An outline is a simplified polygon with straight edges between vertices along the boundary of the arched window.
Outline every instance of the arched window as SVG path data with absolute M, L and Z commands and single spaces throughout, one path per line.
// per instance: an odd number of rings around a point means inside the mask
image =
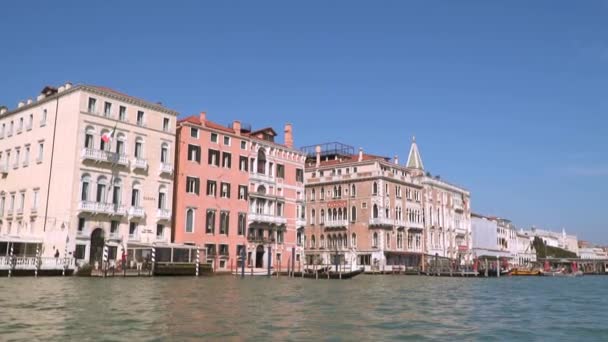
M 357 218 L 357 215 L 356 206 L 352 206 L 351 209 L 351 218 L 350 218 L 352 222 L 355 222 Z
M 343 246 L 343 242 L 342 235 L 338 235 L 338 248 L 342 248 Z
M 351 197 L 356 197 L 356 188 L 355 184 L 352 184 L 351 187 L 351 194 L 350 192 Z
M 375 232 L 373 234 L 372 246 L 373 248 L 377 248 L 378 246 L 378 234 L 379 233 Z
M 315 211 L 315 209 L 312 209 L 311 212 L 311 225 L 314 225 L 316 220 Z
M 325 213 L 324 209 L 321 209 L 320 214 L 320 224 L 324 224 L 325 222 Z
M 316 242 L 315 235 L 312 235 L 310 241 L 310 246 L 311 248 L 315 248 L 316 246 Z
M 343 235 L 343 245 L 346 249 L 348 246 L 348 240 L 347 235 L 345 232 Z
M 378 218 L 379 213 L 377 204 L 374 204 L 373 207 L 373 218 Z
M 122 181 L 118 178 L 116 178 L 113 185 L 112 190 L 112 204 L 116 205 L 117 206 L 122 204 L 122 191 L 121 193 L 122 185 Z
M 185 231 L 188 233 L 192 233 L 194 231 L 195 217 L 194 213 L 194 209 L 190 208 L 189 207 L 186 211 Z
M 166 143 L 162 143 L 161 148 L 161 153 L 160 160 L 161 158 L 161 163 L 168 163 L 170 157 L 169 154 L 169 145 Z
M 372 190 L 372 194 L 374 195 L 377 195 L 378 193 L 378 185 L 375 181 L 373 184 Z
M 320 200 L 324 200 L 325 196 L 325 193 L 324 188 L 321 188 L 320 193 Z
M 320 248 L 324 248 L 325 246 L 325 239 L 323 234 L 321 234 L 320 239 Z
M 338 193 L 337 186 L 334 186 L 333 191 L 333 198 L 337 198 L 338 197 Z
M 140 207 L 141 184 L 139 182 L 135 181 L 132 186 L 131 199 L 131 206 L 134 207 Z
M 342 220 L 342 210 L 340 207 L 338 210 L 337 216 L 337 220 Z
M 403 234 L 402 232 L 398 232 L 397 237 L 397 248 L 399 249 L 403 249 Z
M 81 201 L 89 201 L 90 196 L 89 191 L 90 193 L 90 185 L 91 181 L 90 176 L 89 174 L 83 174 L 81 178 Z
M 356 247 L 357 245 L 357 238 L 356 233 L 352 233 L 351 238 L 351 245 L 352 247 Z
M 335 207 L 333 210 L 333 215 L 332 220 L 336 221 L 338 219 L 337 210 Z
M 109 134 L 109 132 L 107 129 L 103 129 L 101 132 L 100 139 L 100 150 L 106 151 L 110 151 L 111 146 L 109 145 L 111 144 L 110 141 L 106 142 L 103 137 L 104 137 L 105 134 Z
M 262 174 L 266 174 L 266 157 L 264 149 L 262 149 L 260 148 L 258 152 L 257 165 L 257 173 Z
M 314 201 L 316 196 L 315 191 L 315 189 L 312 189 L 311 192 L 311 196 L 310 200 L 313 201 Z
M 337 197 L 340 198 L 341 198 L 342 193 L 342 189 L 341 186 L 338 186 L 338 190 Z
M 122 155 L 126 154 L 126 137 L 124 133 L 120 133 L 117 135 L 116 144 L 116 153 L 120 155 Z
M 101 203 L 106 203 L 107 201 L 106 190 L 107 192 L 107 180 L 105 176 L 100 176 L 97 180 L 96 198 L 96 202 Z
M 390 233 L 387 232 L 386 234 L 386 238 L 385 245 L 387 249 L 390 249 L 390 244 L 391 240 Z
M 93 149 L 94 147 L 94 134 L 95 130 L 94 127 L 90 126 L 88 126 L 85 131 L 85 139 L 84 144 L 85 148 Z
M 167 209 L 167 192 L 168 194 L 167 187 L 164 185 L 162 185 L 159 187 L 157 208 L 163 210 Z
M 140 159 L 144 159 L 143 144 L 144 142 L 142 137 L 138 137 L 135 139 L 134 154 L 135 158 Z

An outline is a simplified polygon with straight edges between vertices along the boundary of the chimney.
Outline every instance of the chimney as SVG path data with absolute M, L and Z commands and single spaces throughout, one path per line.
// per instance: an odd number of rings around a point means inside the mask
M 60 93 L 64 91 L 65 90 L 65 86 L 61 85 L 63 86 L 59 86 L 58 88 L 58 92 Z
M 45 94 L 39 94 L 36 99 L 36 101 L 39 101 L 45 98 Z
M 20 108 L 24 106 L 25 106 L 25 102 L 23 101 L 21 101 L 19 102 L 17 107 Z
M 71 88 L 72 87 L 72 83 L 68 82 L 64 85 L 65 89 L 66 90 L 67 90 Z
M 285 125 L 284 131 L 285 135 L 285 145 L 289 148 L 293 148 L 293 139 L 292 128 L 292 124 L 288 123 L 286 124 Z
M 9 109 L 5 106 L 0 106 L 0 115 L 1 115 L 5 114 L 8 110 Z
M 399 164 L 398 155 L 395 155 L 394 158 L 394 164 L 398 165 Z
M 241 131 L 241 125 L 240 121 L 236 120 L 234 121 L 233 122 L 232 127 L 235 132 L 235 134 L 240 135 Z
M 206 112 L 200 112 L 199 117 L 202 126 L 205 126 L 206 120 Z
M 360 147 L 359 149 L 358 160 L 360 163 L 363 159 L 363 148 Z
M 320 166 L 321 156 L 321 148 L 318 144 L 315 149 L 316 155 L 316 167 L 318 168 Z

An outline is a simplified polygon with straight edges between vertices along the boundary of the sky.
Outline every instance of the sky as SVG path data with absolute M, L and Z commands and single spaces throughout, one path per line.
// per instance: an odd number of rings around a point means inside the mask
M 375 154 L 398 157 L 405 163 L 412 135 L 416 137 L 427 171 L 470 190 L 474 212 L 510 218 L 519 228 L 539 227 L 575 233 L 582 239 L 608 244 L 608 114 L 608 1 L 304 1 L 22 1 L 4 2 L 0 22 L 0 103 L 15 109 L 17 102 L 37 95 L 43 86 L 66 83 L 104 85 L 154 102 L 158 101 L 186 116 L 206 111 L 208 119 L 225 124 L 237 119 L 259 127 L 271 125 L 281 131 L 286 122 L 292 123 L 297 147 L 336 140 Z

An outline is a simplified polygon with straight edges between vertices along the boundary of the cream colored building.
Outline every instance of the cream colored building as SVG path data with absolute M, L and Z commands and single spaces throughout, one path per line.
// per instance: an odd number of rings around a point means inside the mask
M 69 83 L 57 88 L 45 87 L 36 99 L 20 102 L 17 108 L 10 110 L 5 107 L 0 110 L 0 255 L 8 255 L 12 245 L 14 254 L 19 257 L 33 257 L 38 247 L 43 257 L 76 259 L 80 263 L 101 261 L 104 244 L 108 246 L 110 260 L 120 259 L 123 249 L 144 248 L 154 243 L 170 243 L 175 127 L 178 113 L 159 104 L 141 100 L 104 87 L 83 85 L 73 86 Z M 108 142 L 103 142 L 102 135 L 114 131 L 113 138 Z

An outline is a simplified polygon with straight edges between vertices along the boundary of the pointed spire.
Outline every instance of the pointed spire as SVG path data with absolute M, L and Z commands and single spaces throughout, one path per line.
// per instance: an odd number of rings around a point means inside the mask
M 412 139 L 411 147 L 409 152 L 408 159 L 406 165 L 409 168 L 415 169 L 424 170 L 424 168 L 420 154 L 417 145 L 415 136 L 413 136 Z

